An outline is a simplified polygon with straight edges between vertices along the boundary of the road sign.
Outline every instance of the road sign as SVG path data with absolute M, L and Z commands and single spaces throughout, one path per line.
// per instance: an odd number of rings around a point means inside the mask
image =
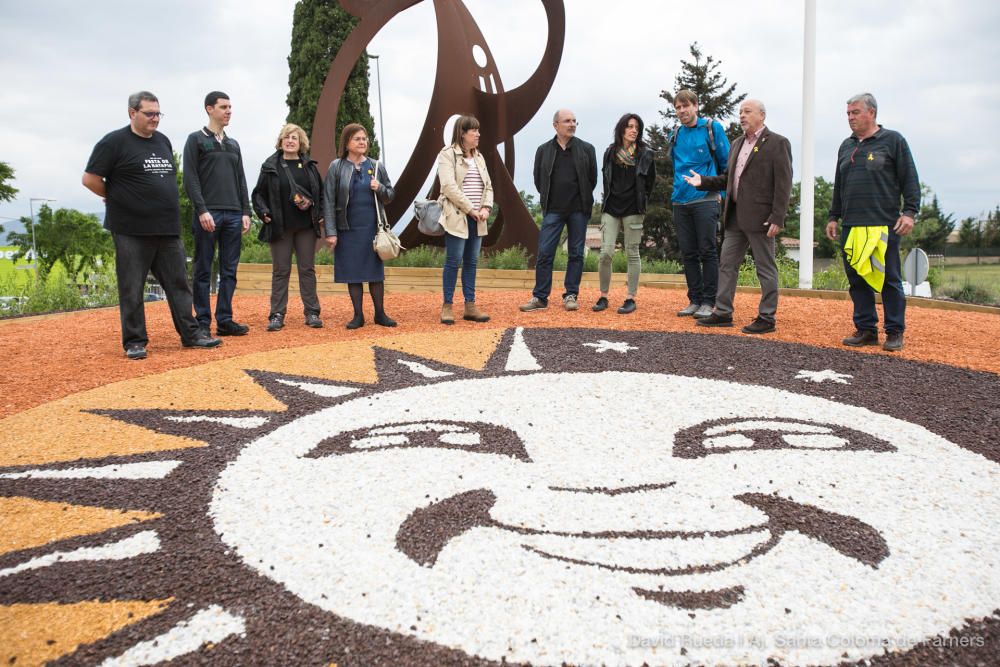
M 903 271 L 904 277 L 911 287 L 911 295 L 915 294 L 916 286 L 924 282 L 928 276 L 929 268 L 929 259 L 926 253 L 922 250 L 918 248 L 914 248 L 907 255 L 903 263 Z

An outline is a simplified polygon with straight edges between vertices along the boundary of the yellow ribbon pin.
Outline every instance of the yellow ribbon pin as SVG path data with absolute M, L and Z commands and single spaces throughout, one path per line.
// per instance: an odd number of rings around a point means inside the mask
M 872 153 L 869 153 L 867 160 L 872 161 L 874 160 L 874 158 Z
M 758 146 L 754 146 L 753 151 L 754 153 L 759 152 L 759 148 Z

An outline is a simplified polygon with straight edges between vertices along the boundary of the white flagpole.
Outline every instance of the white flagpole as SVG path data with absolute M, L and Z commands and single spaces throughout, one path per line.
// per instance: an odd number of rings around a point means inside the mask
M 813 273 L 815 150 L 815 85 L 816 51 L 815 47 L 816 31 L 816 0 L 805 0 L 803 68 L 803 96 L 801 180 L 799 288 L 811 289 Z

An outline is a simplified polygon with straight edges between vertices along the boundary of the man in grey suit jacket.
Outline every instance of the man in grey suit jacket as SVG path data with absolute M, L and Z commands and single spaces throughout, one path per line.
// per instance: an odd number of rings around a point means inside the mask
M 761 334 L 774 331 L 778 296 L 778 272 L 775 260 L 775 238 L 783 228 L 792 186 L 792 160 L 789 140 L 769 130 L 764 124 L 766 112 L 763 102 L 749 98 L 740 105 L 740 124 L 745 133 L 732 144 L 726 173 L 719 176 L 702 176 L 694 172 L 684 178 L 687 183 L 701 190 L 726 190 L 728 194 L 723 213 L 725 233 L 720 259 L 718 291 L 714 311 L 709 317 L 696 320 L 699 326 L 732 327 L 733 302 L 739 269 L 748 247 L 753 255 L 762 292 L 758 315 L 754 321 L 742 328 L 744 333 Z

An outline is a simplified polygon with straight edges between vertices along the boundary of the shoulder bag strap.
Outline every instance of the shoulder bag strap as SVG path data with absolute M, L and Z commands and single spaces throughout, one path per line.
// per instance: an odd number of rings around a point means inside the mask
M 280 157 L 279 160 L 287 179 L 290 188 L 290 192 L 291 196 L 294 196 L 297 190 L 291 171 L 283 157 Z
M 377 212 L 378 222 L 380 227 L 387 230 L 389 229 L 384 210 L 377 196 L 377 191 L 372 190 Z M 378 181 L 379 164 L 378 160 L 374 160 L 373 177 Z

